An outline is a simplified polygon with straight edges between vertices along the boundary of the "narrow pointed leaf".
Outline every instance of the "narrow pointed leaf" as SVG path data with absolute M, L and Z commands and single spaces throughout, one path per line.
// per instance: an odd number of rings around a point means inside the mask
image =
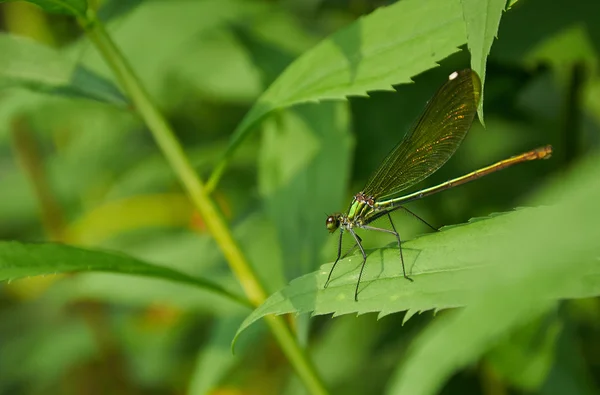
M 483 124 L 483 86 L 485 81 L 487 56 L 489 55 L 495 37 L 497 37 L 500 20 L 506 4 L 506 0 L 461 0 L 463 10 L 463 14 L 466 26 L 468 47 L 471 54 L 471 68 L 477 72 L 481 79 L 482 83 L 482 94 L 478 109 L 479 118 Z
M 26 277 L 61 273 L 89 271 L 106 272 L 126 274 L 169 280 L 194 286 L 207 291 L 213 292 L 243 305 L 249 306 L 242 298 L 229 292 L 217 284 L 205 279 L 198 278 L 164 267 L 153 265 L 120 253 L 85 249 L 64 245 L 49 243 L 32 244 L 9 241 L 1 241 L 0 246 L 0 280 L 12 280 Z

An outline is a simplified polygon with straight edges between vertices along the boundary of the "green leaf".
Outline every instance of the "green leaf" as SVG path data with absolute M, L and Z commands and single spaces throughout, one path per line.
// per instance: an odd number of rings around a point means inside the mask
M 106 26 L 107 31 L 122 53 L 126 54 L 128 60 L 145 87 L 162 108 L 180 108 L 182 103 L 199 94 L 220 100 L 227 100 L 247 102 L 255 99 L 261 91 L 259 76 L 243 48 L 223 27 L 266 14 L 265 5 L 241 0 L 208 0 L 198 1 L 174 0 L 170 1 L 144 1 L 128 13 L 112 20 Z M 71 56 L 106 78 L 114 78 L 109 66 L 95 46 L 90 43 L 88 37 L 84 37 L 67 50 Z
M 0 52 L 2 56 L 0 60 L 0 89 L 17 87 L 39 92 L 69 96 L 83 97 L 124 106 L 128 103 L 117 87 L 110 82 L 85 68 L 76 62 L 70 60 L 57 51 L 29 39 L 6 34 L 0 34 Z
M 457 370 L 473 362 L 499 340 L 506 332 L 532 321 L 552 305 L 555 299 L 597 296 L 600 292 L 600 266 L 598 260 L 600 249 L 595 231 L 598 221 L 597 201 L 600 197 L 600 188 L 595 181 L 600 174 L 600 160 L 596 157 L 572 171 L 571 177 L 557 182 L 542 197 L 555 203 L 551 206 L 535 210 L 507 229 L 505 242 L 493 243 L 487 248 L 490 261 L 496 262 L 497 267 L 488 278 L 481 278 L 487 288 L 474 303 L 462 311 L 455 311 L 432 325 L 415 341 L 407 359 L 392 382 L 388 394 L 407 394 L 416 395 L 437 393 L 444 381 Z
M 21 313 L 14 314 L 4 313 L 3 321 L 8 321 L 12 318 L 17 325 L 8 331 L 3 331 L 3 351 L 0 356 L 0 362 L 2 366 L 2 379 L 3 389 L 7 384 L 28 383 L 31 377 L 36 377 L 34 386 L 42 391 L 49 387 L 72 369 L 85 363 L 98 354 L 98 347 L 89 325 L 79 317 L 58 317 L 56 312 L 47 312 L 53 309 L 46 304 L 44 306 L 46 317 L 38 319 L 37 325 L 26 325 L 26 330 L 23 326 L 23 307 L 17 311 Z M 47 336 L 51 330 L 54 336 Z
M 164 303 L 183 310 L 221 316 L 231 314 L 248 314 L 247 306 L 219 297 L 219 294 L 207 294 L 191 287 L 182 287 L 179 283 L 108 273 L 82 273 L 65 282 L 61 282 L 57 285 L 66 297 L 72 300 L 93 300 L 143 308 L 156 303 Z M 187 273 L 202 273 L 203 277 L 216 281 L 227 289 L 239 294 L 243 292 L 238 282 L 228 273 L 223 271 L 223 255 L 210 235 L 193 232 L 177 231 L 152 235 L 142 234 L 142 237 L 118 238 L 102 246 L 112 250 L 122 251 L 141 260 Z M 279 250 L 273 244 L 276 235 L 271 224 L 267 221 L 263 213 L 258 212 L 244 218 L 234 229 L 234 235 L 270 294 L 285 284 Z
M 555 362 L 556 347 L 563 325 L 557 314 L 553 314 L 551 322 L 545 317 L 510 334 L 491 350 L 485 357 L 486 363 L 494 373 L 505 381 L 520 389 L 531 392 L 538 391 L 547 379 L 549 373 Z
M 496 288 L 514 290 L 514 282 L 522 286 L 521 291 L 543 299 L 586 297 L 600 294 L 600 266 L 597 261 L 600 250 L 594 230 L 600 218 L 596 206 L 600 196 L 600 185 L 594 181 L 600 176 L 600 161 L 596 160 L 575 171 L 569 180 L 556 183 L 546 199 L 559 202 L 551 206 L 525 209 L 473 221 L 467 225 L 452 226 L 442 231 L 403 243 L 403 250 L 408 272 L 415 282 L 409 282 L 403 278 L 397 250 L 393 244 L 387 249 L 369 251 L 357 303 L 352 299 L 362 257 L 356 255 L 339 262 L 327 289 L 322 288 L 332 265 L 325 265 L 318 271 L 296 279 L 283 289 L 270 297 L 244 321 L 237 334 L 258 319 L 268 314 L 300 313 L 311 312 L 315 315 L 331 313 L 337 315 L 353 313 L 379 312 L 379 316 L 406 310 L 408 318 L 416 312 L 433 309 L 437 310 L 473 304 Z M 534 293 L 530 284 L 525 281 L 532 281 L 539 290 Z M 561 281 L 554 281 L 557 270 Z
M 134 258 L 114 252 L 107 252 L 90 250 L 64 245 L 48 243 L 30 244 L 16 242 L 2 241 L 0 245 L 0 280 L 12 280 L 32 276 L 70 272 L 95 271 L 128 274 L 174 281 L 190 285 L 213 292 L 247 306 L 247 302 L 240 297 L 229 292 L 219 285 L 204 279 L 196 278 L 168 268 L 149 264 Z
M 500 300 L 494 305 L 484 302 L 441 318 L 425 330 L 420 337 L 415 340 L 408 352 L 408 359 L 406 365 L 392 378 L 386 395 L 402 395 L 406 394 L 417 395 L 434 394 L 438 393 L 444 381 L 450 374 L 473 360 L 492 344 L 500 338 L 503 333 L 522 322 L 537 318 L 546 308 L 547 304 L 538 305 L 530 304 L 531 300 L 522 300 L 509 293 L 509 298 L 504 301 Z M 495 314 L 493 319 L 481 319 L 481 315 L 486 315 L 489 307 Z M 458 343 L 447 343 L 450 340 Z M 430 361 L 437 361 L 433 365 Z M 442 353 L 447 350 L 447 354 Z
M 460 0 L 405 0 L 389 6 L 380 8 L 326 39 L 292 63 L 258 100 L 235 130 L 223 160 L 211 176 L 209 188 L 214 187 L 226 164 L 227 159 L 257 123 L 272 111 L 305 102 L 344 98 L 353 95 L 365 95 L 371 90 L 393 90 L 392 85 L 411 82 L 411 77 L 436 66 L 437 62 L 458 51 L 458 47 L 467 41 Z
M 52 13 L 64 14 L 76 16 L 81 17 L 85 17 L 88 5 L 86 0 L 25 0 L 28 2 L 37 5 L 46 11 Z M 4 2 L 13 1 L 19 1 L 17 0 L 0 0 L 0 3 Z
M 135 196 L 108 202 L 91 209 L 67 227 L 65 239 L 79 245 L 96 245 L 111 237 L 115 236 L 120 233 L 144 228 L 157 227 L 184 227 L 189 223 L 193 210 L 188 198 L 182 194 L 150 194 Z
M 587 363 L 585 352 L 580 352 L 582 343 L 582 339 L 580 330 L 582 321 L 578 319 L 572 322 L 570 312 L 563 311 L 561 315 L 562 321 L 565 325 L 559 337 L 558 342 L 554 356 L 554 362 L 549 375 L 539 392 L 544 394 L 551 395 L 571 394 L 576 395 L 593 395 L 599 392 L 593 372 Z M 588 319 L 597 320 L 597 313 L 586 313 L 587 317 L 583 321 Z M 597 298 L 595 299 L 588 299 L 586 302 L 597 303 Z M 570 302 L 569 307 L 573 306 L 574 302 Z
M 145 0 L 103 0 L 99 6 L 97 12 L 98 19 L 105 23 L 113 19 L 117 18 L 130 12 L 141 5 Z
M 243 318 L 239 315 L 235 315 L 230 317 L 220 318 L 214 322 L 210 335 L 207 341 L 198 353 L 194 369 L 189 384 L 187 391 L 188 395 L 210 394 L 218 391 L 218 386 L 232 369 L 243 360 L 244 356 L 254 350 L 253 346 L 264 336 L 264 328 L 256 327 L 262 329 L 253 332 L 252 335 L 245 339 L 245 344 L 240 346 L 235 355 L 231 354 L 230 343 L 231 339 Z
M 600 12 L 600 2 L 581 1 L 576 8 L 570 0 L 554 0 L 549 2 L 544 0 L 530 0 L 518 2 L 504 18 L 498 34 L 501 39 L 494 43 L 494 50 L 490 56 L 497 62 L 520 64 L 529 53 L 541 44 L 561 32 L 580 25 L 598 52 L 599 48 L 598 44 L 600 40 L 600 26 L 597 22 L 597 16 Z M 544 10 L 544 17 L 540 19 L 540 10 Z M 563 57 L 562 53 L 556 53 L 557 58 Z M 532 21 L 535 21 L 535 29 L 532 29 Z
M 541 65 L 547 64 L 551 65 L 554 69 L 562 74 L 570 74 L 571 68 L 573 64 L 580 62 L 584 64 L 592 70 L 595 70 L 599 62 L 599 56 L 594 47 L 594 43 L 586 29 L 583 25 L 575 25 L 564 29 L 557 33 L 549 36 L 543 41 L 534 47 L 525 57 L 523 61 L 529 68 L 533 69 Z
M 463 10 L 463 14 L 466 26 L 468 47 L 471 53 L 471 68 L 479 74 L 482 82 L 482 94 L 478 109 L 479 120 L 483 123 L 484 119 L 483 114 L 484 87 L 485 83 L 487 57 L 490 52 L 493 41 L 497 34 L 503 10 L 506 4 L 506 0 L 461 0 Z

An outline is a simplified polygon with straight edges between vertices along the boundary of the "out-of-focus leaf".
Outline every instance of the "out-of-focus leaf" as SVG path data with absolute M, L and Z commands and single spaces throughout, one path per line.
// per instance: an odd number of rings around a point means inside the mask
M 189 312 L 219 315 L 224 315 L 248 311 L 246 307 L 230 299 L 226 299 L 215 293 L 198 291 L 197 287 L 181 285 L 181 283 L 171 282 L 140 276 L 124 276 L 119 274 L 90 272 L 88 273 L 81 273 L 57 283 L 45 293 L 45 299 L 49 294 L 56 295 L 66 303 L 82 300 L 90 300 L 139 309 L 143 309 L 158 303 L 163 304 Z M 237 285 L 234 278 L 223 274 L 220 276 L 210 275 L 210 279 L 224 285 L 229 289 L 235 289 Z
M 27 2 L 32 3 L 37 5 L 46 11 L 51 13 L 55 13 L 71 15 L 81 17 L 85 17 L 86 12 L 88 7 L 87 0 L 26 0 Z M 4 2 L 13 1 L 18 1 L 16 0 L 0 0 L 0 3 Z
M 240 27 L 236 26 L 233 30 L 236 36 L 236 39 L 242 43 L 247 51 L 250 55 L 254 64 L 260 72 L 263 85 L 265 87 L 269 86 L 293 60 L 296 55 L 285 51 L 266 40 L 258 38 L 253 31 L 245 27 Z
M 106 197 L 110 199 L 120 199 L 131 196 L 160 192 L 176 182 L 176 177 L 162 154 L 158 153 L 147 155 L 134 165 L 118 175 L 117 179 L 113 181 Z M 204 173 L 219 159 L 219 153 L 226 147 L 223 142 L 219 141 L 214 143 L 205 143 L 199 147 L 187 149 L 186 152 L 192 164 L 198 172 Z M 240 154 L 236 156 L 236 160 L 233 165 L 240 168 L 247 169 L 256 166 L 256 160 L 257 142 L 250 142 L 240 149 Z
M 483 107 L 487 57 L 490 51 L 494 39 L 497 35 L 499 25 L 503 10 L 506 4 L 506 0 L 461 0 L 467 33 L 467 39 L 468 47 L 471 53 L 471 68 L 477 72 L 481 79 L 482 83 L 482 94 L 478 109 L 479 120 L 483 123 Z
M 346 317 L 331 323 L 330 329 L 311 345 L 311 356 L 318 370 L 329 382 L 339 385 L 353 372 L 359 373 L 363 362 L 375 346 L 379 337 L 384 329 L 372 316 L 364 316 L 359 318 L 355 317 Z M 342 354 L 346 357 L 341 360 L 338 356 Z
M 324 213 L 340 207 L 347 188 L 348 172 L 353 139 L 349 133 L 349 116 L 346 103 L 330 103 L 304 105 L 293 110 L 282 113 L 265 124 L 259 167 L 259 187 L 262 195 L 266 202 L 266 208 L 277 229 L 277 233 L 282 244 L 287 277 L 292 278 L 315 269 L 319 258 L 320 252 L 328 234 L 324 228 Z M 310 202 L 310 210 L 307 211 L 306 202 Z
M 239 240 L 243 251 L 244 251 L 260 281 L 265 287 L 269 294 L 280 288 L 284 285 L 286 281 L 283 262 L 282 252 L 278 243 L 273 242 L 277 236 L 277 230 L 267 218 L 263 212 L 258 212 L 247 219 L 234 229 L 234 236 Z
M 211 186 L 215 184 L 226 164 L 226 160 L 257 123 L 273 110 L 305 102 L 329 99 L 343 99 L 347 96 L 362 95 L 374 90 L 390 90 L 394 84 L 409 83 L 412 77 L 435 66 L 437 62 L 458 51 L 458 47 L 466 42 L 466 37 L 460 0 L 405 0 L 377 10 L 371 14 L 360 19 L 322 42 L 292 63 L 258 100 L 236 129 L 224 160 L 211 177 Z
M 246 305 L 242 298 L 231 293 L 215 283 L 204 279 L 189 276 L 180 272 L 164 267 L 149 264 L 123 254 L 112 253 L 82 249 L 65 245 L 53 244 L 27 244 L 15 242 L 0 242 L 0 280 L 11 280 L 31 276 L 69 272 L 90 271 L 109 272 L 134 275 L 164 279 L 192 285 Z
M 244 101 L 253 98 L 260 90 L 258 77 L 239 44 L 223 31 L 223 27 L 240 20 L 250 20 L 269 8 L 256 2 L 233 0 L 210 0 L 198 1 L 173 0 L 169 1 L 145 1 L 128 13 L 111 21 L 107 26 L 108 32 L 124 54 L 152 96 L 163 106 L 177 105 L 177 100 L 184 100 L 192 87 L 214 98 L 242 97 Z M 112 72 L 95 47 L 85 38 L 68 50 L 72 56 L 79 59 L 87 66 L 108 78 L 113 78 Z M 174 84 L 174 78 L 178 78 L 181 83 Z
M 549 306 L 550 302 L 534 302 L 528 298 L 518 300 L 513 295 L 504 301 L 496 300 L 493 304 L 488 300 L 466 308 L 462 311 L 453 312 L 446 316 L 439 319 L 418 337 L 408 351 L 407 361 L 391 380 L 386 394 L 391 395 L 409 394 L 421 395 L 438 393 L 444 381 L 455 371 L 463 367 L 474 360 L 486 350 L 507 331 L 540 316 Z M 490 310 L 494 312 L 494 319 L 481 319 L 482 315 L 486 315 Z M 449 340 L 460 342 L 455 344 L 442 343 Z M 435 360 L 435 364 L 430 363 Z
M 243 356 L 255 346 L 259 336 L 265 331 L 256 331 L 249 336 L 245 344 L 241 344 L 234 356 L 231 352 L 230 341 L 243 318 L 244 317 L 237 315 L 229 317 L 221 318 L 216 321 L 212 327 L 210 336 L 207 342 L 198 353 L 195 368 L 187 390 L 188 395 L 207 395 L 212 393 L 217 389 L 219 384 L 227 375 L 230 370 L 242 360 Z
M 0 360 L 3 367 L 0 372 L 1 386 L 18 383 L 29 386 L 33 389 L 43 390 L 49 384 L 68 372 L 70 368 L 82 363 L 95 356 L 98 352 L 91 330 L 84 322 L 76 319 L 71 319 L 66 322 L 43 322 L 44 325 L 20 331 L 4 338 Z M 5 313 L 5 319 L 11 316 Z M 36 376 L 36 381 L 30 378 Z
M 571 65 L 576 62 L 583 62 L 593 70 L 598 64 L 598 55 L 595 50 L 594 45 L 585 27 L 581 25 L 575 25 L 549 37 L 534 47 L 524 59 L 525 64 L 532 68 L 541 64 L 550 64 L 556 69 L 560 69 Z
M 104 0 L 100 5 L 100 7 L 97 12 L 97 15 L 99 19 L 106 23 L 109 20 L 120 16 L 125 14 L 131 11 L 141 4 L 145 0 Z
M 183 100 L 192 92 L 202 97 L 214 100 L 224 100 L 235 103 L 248 103 L 255 99 L 263 89 L 258 72 L 243 47 L 229 31 L 217 31 L 202 35 L 191 44 L 181 48 L 173 57 L 179 60 L 165 65 L 165 71 L 181 89 L 166 91 L 171 88 L 166 86 L 156 89 L 168 94 L 171 101 Z
M 415 320 L 406 326 L 401 326 L 401 320 L 396 317 L 387 317 L 381 320 L 370 314 L 365 315 L 338 317 L 332 320 L 316 320 L 325 324 L 326 331 L 313 331 L 309 350 L 310 356 L 330 391 L 335 394 L 384 394 L 385 385 L 390 374 L 397 365 L 398 356 L 404 355 L 406 348 L 422 326 L 419 319 Z M 302 395 L 306 392 L 300 380 L 292 376 L 283 395 Z M 239 339 L 240 343 L 247 341 L 245 332 Z
M 144 131 L 139 129 L 139 120 L 130 113 L 98 102 L 37 94 L 26 91 L 18 91 L 6 96 L 0 103 L 0 143 L 4 136 L 8 136 L 14 117 L 26 117 L 31 129 L 40 145 L 44 150 L 45 173 L 54 194 L 63 207 L 70 208 L 84 200 L 92 206 L 104 201 L 104 191 L 107 185 L 113 178 L 138 162 L 149 148 L 137 143 L 143 141 Z M 29 182 L 12 157 L 7 154 L 3 168 L 5 172 L 0 178 L 0 222 L 6 226 L 29 226 L 38 222 L 37 204 Z M 53 147 L 50 151 L 45 147 Z
M 104 205 L 99 206 L 88 212 L 81 218 L 69 225 L 64 238 L 72 243 L 92 245 L 100 243 L 109 237 L 114 236 L 121 232 L 154 226 L 184 227 L 190 223 L 193 210 L 188 198 L 181 194 L 162 194 L 154 195 L 137 196 L 110 202 Z
M 589 234 L 599 219 L 598 212 L 594 207 L 600 196 L 600 188 L 590 183 L 600 175 L 600 158 L 594 157 L 574 169 L 569 177 L 552 185 L 538 199 L 555 203 L 546 209 L 539 209 L 515 222 L 507 231 L 501 242 L 490 243 L 486 248 L 489 255 L 488 260 L 498 264 L 491 274 L 493 280 L 479 279 L 486 284 L 486 290 L 464 310 L 452 312 L 429 327 L 414 343 L 407 359 L 398 372 L 390 387 L 389 394 L 407 394 L 416 395 L 436 393 L 448 377 L 454 372 L 472 362 L 487 350 L 504 334 L 531 321 L 553 304 L 553 299 L 585 297 L 598 294 L 598 258 L 600 254 L 596 234 Z
M 216 271 L 221 267 L 223 258 L 212 237 L 207 233 L 202 234 L 189 229 L 183 230 L 161 229 L 153 231 L 143 231 L 138 234 L 134 233 L 130 235 L 122 234 L 110 239 L 102 241 L 100 245 L 109 249 L 121 251 L 149 263 L 168 267 L 191 275 L 200 274 L 210 276 L 211 272 Z
M 0 34 L 0 51 L 2 55 L 0 62 L 0 89 L 18 87 L 46 93 L 82 97 L 115 104 L 122 106 L 128 103 L 115 85 L 76 62 L 70 60 L 57 51 L 28 39 L 6 34 Z
M 219 319 L 214 325 L 207 345 L 202 348 L 199 354 L 188 390 L 188 395 L 199 395 L 210 394 L 215 389 L 219 382 L 225 375 L 230 368 L 234 365 L 235 359 L 229 346 L 230 339 L 235 334 L 235 329 L 241 321 L 240 317 Z
M 548 377 L 545 383 L 539 391 L 540 395 L 560 395 L 564 394 L 581 395 L 593 395 L 599 392 L 597 385 L 594 384 L 594 377 L 581 350 L 582 343 L 577 322 L 572 320 L 568 314 L 563 314 L 563 319 L 564 327 L 559 337 L 555 355 L 555 360 Z
M 246 26 L 253 34 L 258 39 L 262 40 L 265 44 L 270 45 L 289 54 L 300 54 L 317 44 L 319 40 L 317 34 L 309 29 L 303 21 L 292 13 L 274 10 L 264 14 L 253 23 Z
M 550 65 L 553 71 L 553 75 L 560 85 L 567 86 L 571 83 L 574 65 L 583 66 L 582 70 L 585 75 L 582 88 L 582 105 L 600 122 L 600 107 L 597 103 L 600 96 L 596 92 L 597 80 L 596 76 L 599 62 L 599 55 L 594 47 L 594 43 L 590 37 L 588 30 L 581 23 L 577 25 L 567 28 L 547 38 L 533 48 L 524 60 L 525 64 L 531 68 L 541 65 Z
M 586 106 L 588 107 L 598 123 L 600 123 L 600 78 L 595 77 L 591 80 L 584 94 Z
M 170 382 L 171 378 L 176 375 L 187 366 L 188 361 L 175 351 L 184 341 L 190 330 L 192 323 L 190 317 L 185 315 L 183 311 L 171 305 L 159 302 L 147 307 L 142 314 L 120 320 L 114 331 L 122 348 L 122 352 L 127 361 L 127 366 L 133 373 L 138 384 L 147 388 L 162 386 Z
M 246 319 L 238 333 L 257 319 L 268 314 L 279 314 L 292 312 L 320 314 L 333 313 L 337 315 L 352 313 L 378 312 L 382 315 L 409 309 L 409 316 L 416 311 L 439 309 L 472 304 L 496 287 L 513 289 L 495 272 L 502 271 L 519 280 L 535 282 L 540 289 L 535 296 L 544 300 L 571 297 L 586 297 L 600 294 L 600 267 L 596 262 L 600 249 L 593 230 L 597 221 L 596 199 L 600 199 L 600 187 L 593 180 L 600 175 L 600 166 L 594 162 L 576 171 L 588 178 L 573 176 L 567 189 L 571 193 L 563 198 L 559 192 L 547 195 L 560 203 L 547 207 L 524 209 L 508 214 L 492 217 L 405 242 L 403 250 L 408 273 L 416 281 L 408 282 L 402 276 L 396 248 L 371 251 L 362 279 L 358 302 L 354 302 L 353 293 L 362 259 L 359 255 L 340 261 L 328 289 L 322 288 L 332 265 L 325 265 L 317 272 L 306 275 L 291 282 L 287 287 L 273 295 Z M 568 267 L 568 275 L 560 271 L 565 261 L 570 262 L 577 261 L 578 265 Z M 547 282 L 533 276 L 538 271 L 549 272 Z M 552 275 L 558 270 L 561 275 L 561 282 L 556 285 Z M 541 258 L 549 255 L 556 264 L 551 265 Z M 521 315 L 515 311 L 515 324 Z M 564 230 L 559 233 L 554 230 L 558 227 Z M 525 292 L 531 287 L 518 288 Z M 549 244 L 557 237 L 561 240 Z
M 551 368 L 555 361 L 556 344 L 563 326 L 555 314 L 550 321 L 543 319 L 535 321 L 511 333 L 497 344 L 485 357 L 486 362 L 497 376 L 510 383 L 516 387 L 526 391 L 539 391 L 540 386 L 545 382 Z
M 554 0 L 550 2 L 542 0 L 530 0 L 519 2 L 510 9 L 503 18 L 498 33 L 499 40 L 494 43 L 494 51 L 489 55 L 492 59 L 503 63 L 520 64 L 525 57 L 537 46 L 558 33 L 577 25 L 581 26 L 588 34 L 596 50 L 600 51 L 600 26 L 597 22 L 597 16 L 600 12 L 600 2 L 581 0 L 574 2 L 570 0 Z M 532 30 L 532 21 L 536 22 Z

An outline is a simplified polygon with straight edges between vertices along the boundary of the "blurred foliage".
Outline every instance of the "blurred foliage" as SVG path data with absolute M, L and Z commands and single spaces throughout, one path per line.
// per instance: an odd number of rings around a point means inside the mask
M 174 128 L 198 174 L 205 179 L 218 167 L 226 151 L 230 160 L 213 196 L 272 299 L 250 315 L 250 320 L 264 313 L 304 312 L 289 320 L 332 394 L 600 394 L 599 210 L 600 144 L 600 2 L 583 0 L 519 0 L 503 11 L 504 1 L 391 0 L 90 0 L 117 44 Z M 76 25 L 88 6 L 84 0 L 37 1 L 32 4 L 0 0 L 0 240 L 0 279 L 0 311 L 0 394 L 303 394 L 305 389 L 260 321 L 243 332 L 232 355 L 229 344 L 250 310 L 231 298 L 242 293 L 223 256 L 99 53 Z M 363 235 L 370 256 L 359 304 L 350 301 L 359 258 L 354 255 L 339 263 L 331 289 L 319 287 L 335 255 L 337 238 L 324 230 L 325 214 L 343 210 L 384 156 L 410 126 L 442 81 L 454 70 L 470 66 L 485 75 L 485 128 L 476 123 L 452 160 L 418 187 L 431 186 L 539 145 L 552 144 L 555 152 L 550 160 L 524 164 L 410 204 L 411 209 L 444 231 L 426 236 L 427 227 L 399 212 L 395 223 L 406 242 L 406 257 L 415 261 L 412 285 L 400 278 L 394 241 L 385 235 Z M 308 318 L 308 313 L 350 313 L 366 313 L 333 318 L 329 315 Z

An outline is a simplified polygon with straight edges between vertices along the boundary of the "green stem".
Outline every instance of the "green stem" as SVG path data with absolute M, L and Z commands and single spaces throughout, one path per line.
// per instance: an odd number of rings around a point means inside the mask
M 208 194 L 205 187 L 194 170 L 170 126 L 154 104 L 135 73 L 94 14 L 90 13 L 87 19 L 79 21 L 86 33 L 109 65 L 150 130 L 167 160 L 185 188 L 191 200 L 201 215 L 212 235 L 223 252 L 231 268 L 252 304 L 258 307 L 266 298 L 266 293 L 232 235 L 226 223 Z M 265 319 L 279 344 L 298 374 L 312 394 L 328 394 L 314 367 L 295 339 L 282 317 L 276 316 L 269 316 Z

